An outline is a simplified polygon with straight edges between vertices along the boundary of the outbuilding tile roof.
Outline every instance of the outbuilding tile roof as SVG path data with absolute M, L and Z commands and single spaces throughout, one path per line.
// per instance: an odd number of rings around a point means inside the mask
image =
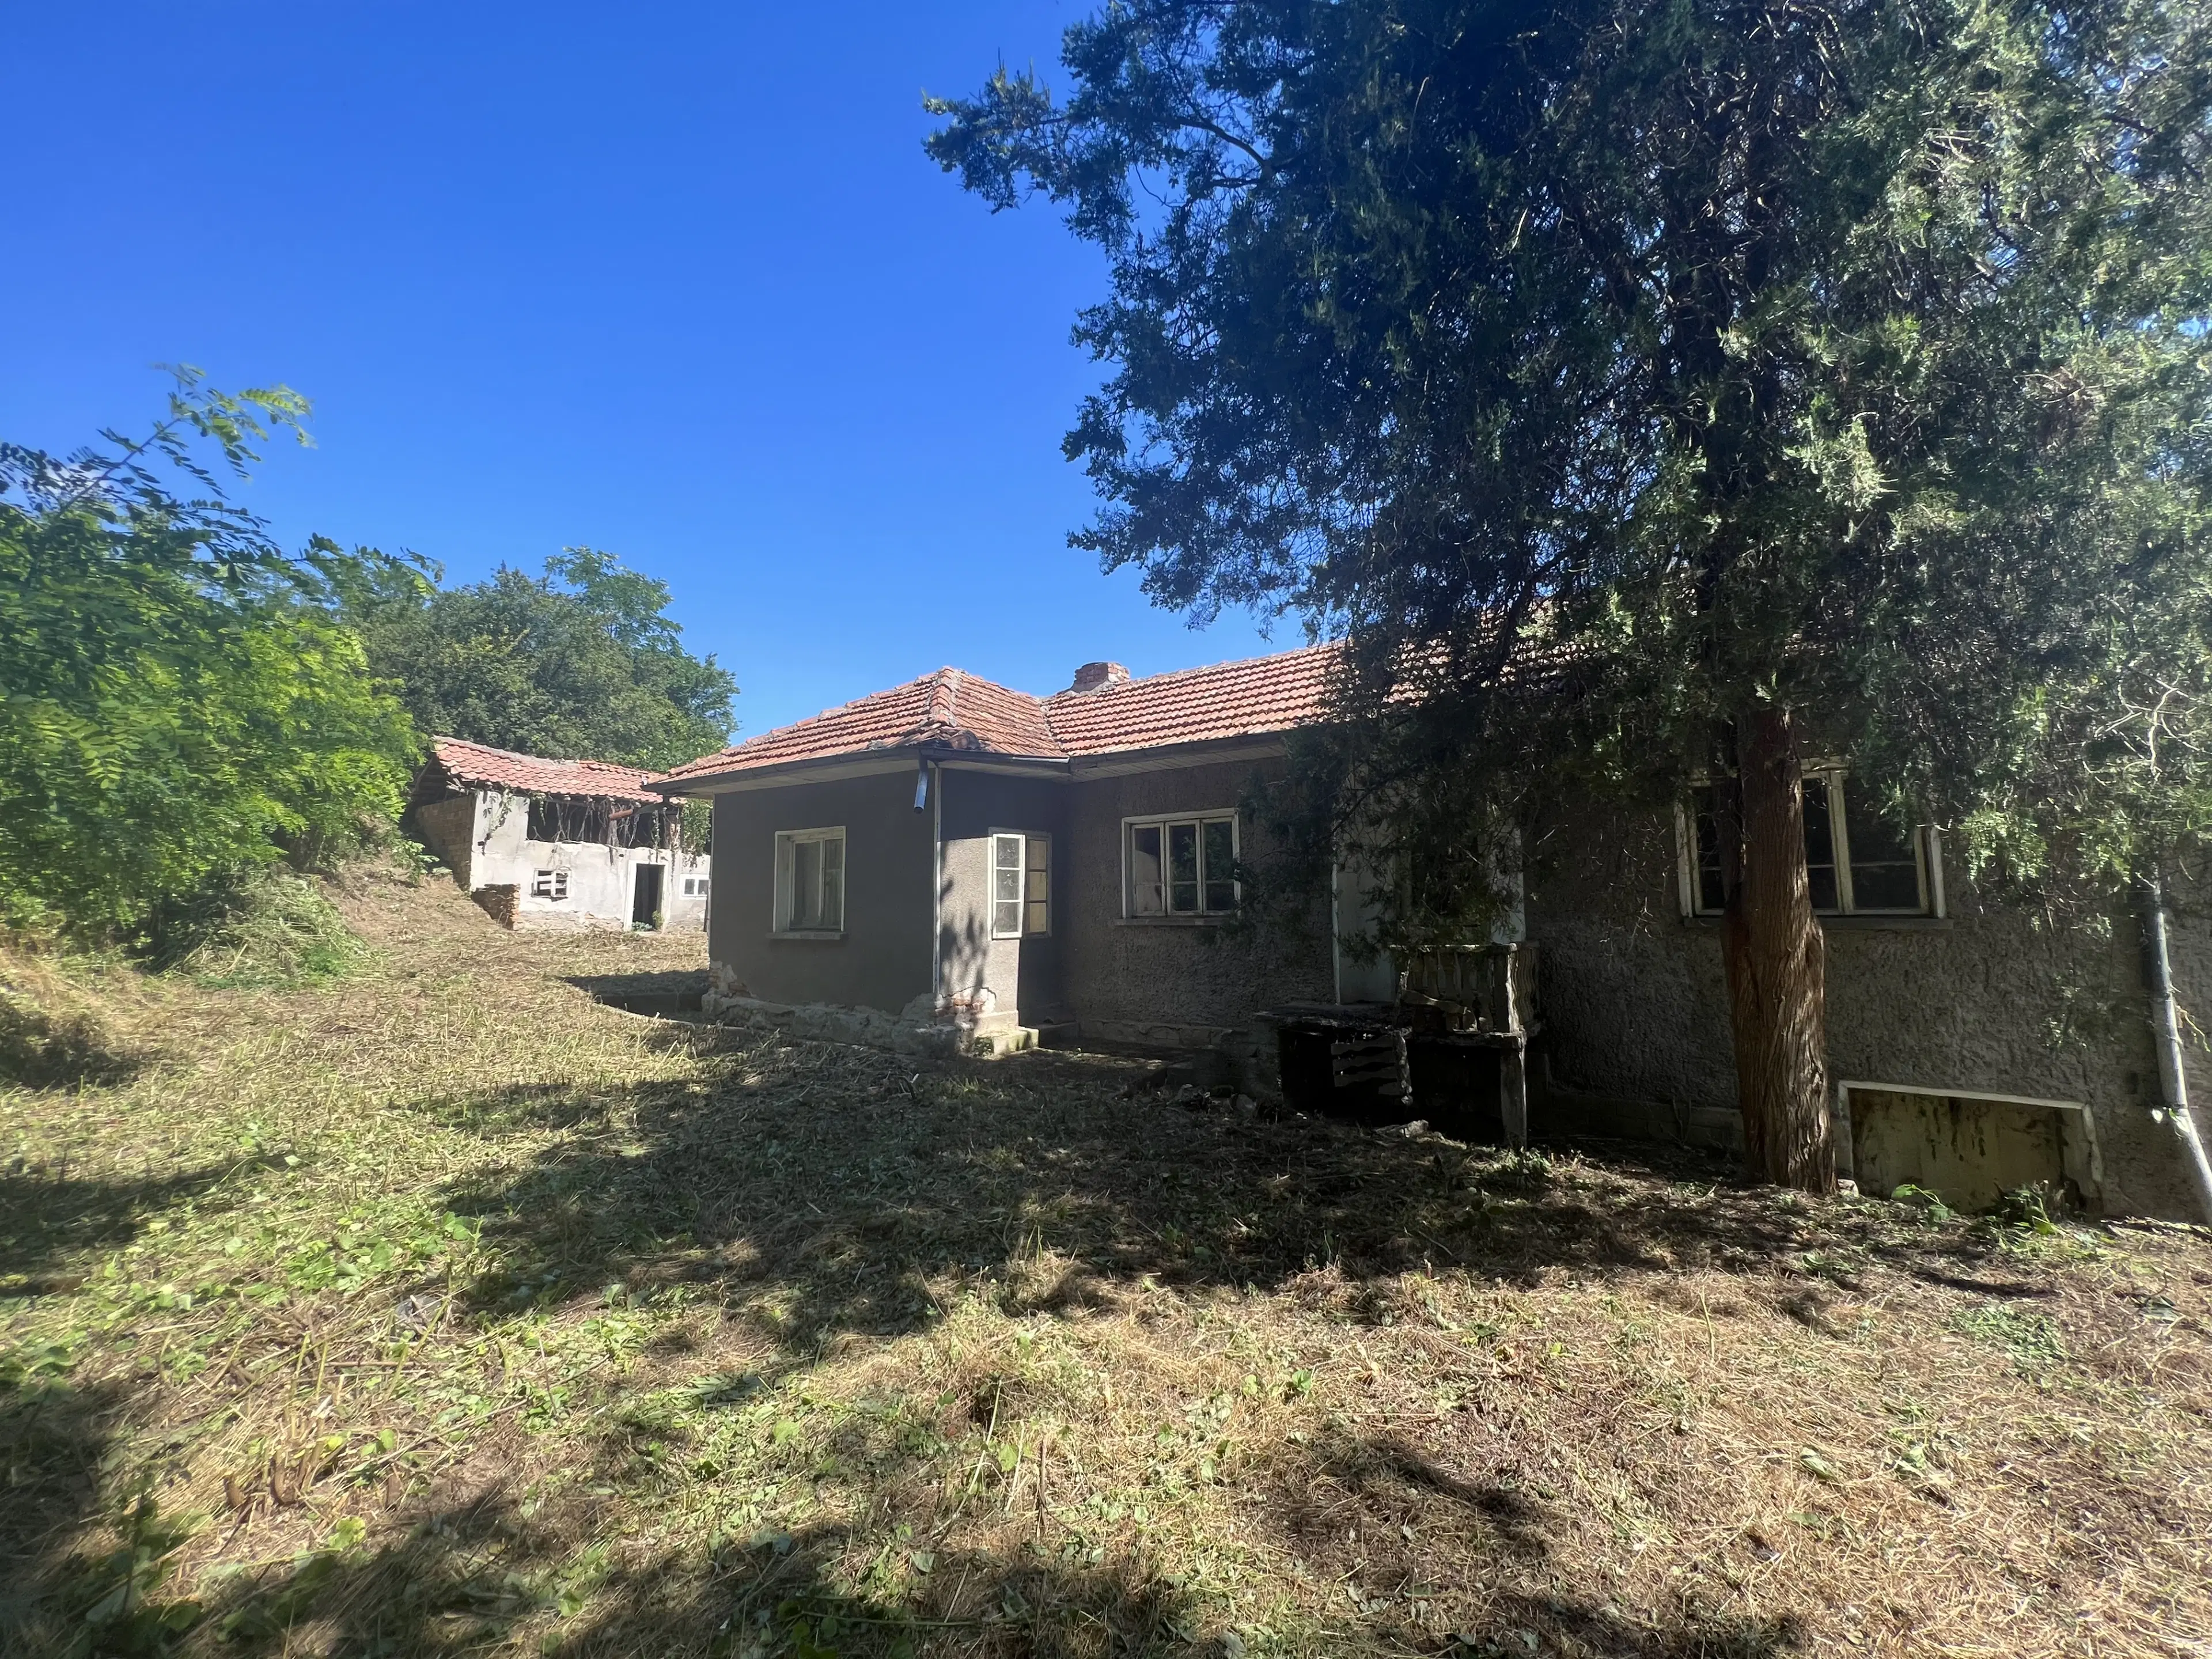
M 605 798 L 656 804 L 665 798 L 645 786 L 665 775 L 647 769 L 592 760 L 568 760 L 532 756 L 441 736 L 432 740 L 433 757 L 452 782 L 461 788 L 487 787 L 535 794 Z
M 936 746 L 1012 757 L 1055 759 L 1283 732 L 1321 717 L 1328 673 L 1337 659 L 1338 647 L 1323 645 L 1267 657 L 1107 684 L 1090 691 L 1066 691 L 1042 699 L 949 667 L 774 731 L 673 769 L 671 781 L 877 750 Z

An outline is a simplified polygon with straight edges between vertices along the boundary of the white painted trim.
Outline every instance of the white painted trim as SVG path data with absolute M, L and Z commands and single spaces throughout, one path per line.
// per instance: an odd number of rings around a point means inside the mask
M 1819 776 L 1827 786 L 1830 795 L 1831 851 L 1835 861 L 1839 909 L 1814 912 L 1819 921 L 1941 920 L 1947 915 L 1941 865 L 1941 838 L 1932 825 L 1916 825 L 1911 837 L 1923 903 L 1918 909 L 1862 908 L 1855 905 L 1850 868 L 1848 768 L 1825 763 L 1805 765 L 1802 775 L 1808 780 Z M 1723 913 L 1699 908 L 1694 806 L 1678 799 L 1674 807 L 1678 903 L 1684 920 L 1715 920 Z M 1694 775 L 1689 786 L 1693 792 L 1711 787 L 1711 778 Z
M 948 758 L 939 763 L 950 769 L 978 773 L 1066 781 L 1068 762 L 1054 757 L 1033 758 L 1007 757 L 1003 760 Z
M 1198 743 L 1070 757 L 944 757 L 929 763 L 943 769 L 1075 781 L 1279 757 L 1288 752 L 1283 735 L 1207 740 Z M 671 797 L 696 796 L 703 798 L 908 770 L 914 763 L 915 748 L 890 751 L 873 751 L 775 763 L 744 771 L 672 781 L 665 792 Z
M 773 832 L 771 917 L 771 936 L 783 938 L 820 938 L 842 937 L 848 920 L 848 865 L 849 841 L 843 825 L 776 830 Z M 790 927 L 783 925 L 786 861 L 790 850 L 803 843 L 823 843 L 835 839 L 841 846 L 838 878 L 840 885 L 839 926 L 836 929 Z
M 1694 818 L 1690 810 L 1679 800 L 1674 807 L 1676 842 L 1676 876 L 1680 911 L 1684 919 L 1694 919 L 1708 914 L 1698 909 L 1698 879 Z
M 1342 866 L 1333 857 L 1330 872 L 1330 924 L 1334 1000 L 1340 1006 L 1345 1003 L 1342 984 L 1342 964 L 1340 907 L 1340 885 L 1342 878 Z
M 2079 1115 L 2087 1147 L 2090 1176 L 2098 1188 L 2096 1202 L 2102 1203 L 2106 1182 L 2094 1115 L 2085 1102 L 2021 1096 L 1990 1091 L 1922 1085 L 1840 1079 L 1834 1084 L 1837 1103 L 1834 1115 L 1844 1132 L 1841 1142 L 1856 1174 L 1855 1133 L 1849 1101 L 1853 1091 L 1960 1099 L 2045 1109 Z
M 1282 757 L 1287 752 L 1287 744 L 1281 735 L 1247 739 L 1208 740 L 1199 744 L 1072 757 L 1069 765 L 1073 781 Z
M 985 898 L 988 925 L 988 937 L 993 941 L 1011 940 L 1018 943 L 1022 937 L 1023 899 L 1026 891 L 1026 831 L 992 827 L 987 830 L 985 839 L 989 850 L 986 861 L 987 885 Z M 997 927 L 996 876 L 998 872 L 998 843 L 1001 838 L 1013 838 L 1021 842 L 1023 896 L 1018 896 L 1016 927 L 1012 933 L 1001 933 Z
M 704 798 L 890 773 L 909 773 L 915 763 L 912 750 L 888 755 L 871 754 L 836 757 L 824 762 L 799 762 L 759 769 L 757 772 L 702 780 L 713 787 L 689 787 L 685 781 L 678 781 L 670 792 L 672 797 L 696 796 Z
M 1203 909 L 1205 878 L 1201 867 L 1200 884 L 1200 910 L 1191 913 L 1166 912 L 1158 916 L 1138 916 L 1132 912 L 1129 853 L 1132 826 L 1188 822 L 1229 821 L 1232 830 L 1232 860 L 1241 862 L 1241 811 L 1235 807 L 1207 809 L 1182 809 L 1125 816 L 1121 819 L 1119 834 L 1122 850 L 1121 921 L 1146 923 L 1212 920 L 1232 913 Z M 1242 904 L 1241 880 L 1232 878 L 1237 906 Z M 1166 847 L 1164 833 L 1162 847 L 1164 887 Z M 1200 854 L 1203 858 L 1201 833 Z

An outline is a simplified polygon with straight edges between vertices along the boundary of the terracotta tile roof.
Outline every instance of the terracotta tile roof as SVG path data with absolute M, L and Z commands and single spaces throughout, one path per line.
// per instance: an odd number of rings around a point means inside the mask
M 1052 759 L 1285 731 L 1321 716 L 1327 678 L 1338 648 L 1322 645 L 1268 657 L 1112 683 L 1087 692 L 1065 691 L 1042 700 L 950 667 L 769 732 L 671 771 L 672 780 L 872 751 L 937 745 L 981 754 Z
M 1111 683 L 1089 691 L 1063 691 L 1042 701 L 1052 731 L 1070 756 L 1105 753 L 1285 732 L 1322 718 L 1329 676 L 1340 659 L 1339 645 L 1325 644 L 1272 655 Z
M 432 740 L 433 757 L 453 784 L 463 788 L 488 787 L 537 794 L 606 798 L 657 804 L 665 798 L 645 786 L 664 775 L 651 770 L 599 761 L 556 759 L 531 756 L 441 736 Z
M 948 666 L 928 675 L 763 734 L 726 750 L 680 766 L 667 775 L 672 779 L 875 750 L 939 745 L 984 754 L 1055 758 L 1062 757 L 1038 699 Z

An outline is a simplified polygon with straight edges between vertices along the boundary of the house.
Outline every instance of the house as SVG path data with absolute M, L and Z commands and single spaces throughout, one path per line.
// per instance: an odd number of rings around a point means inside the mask
M 1547 858 L 1501 941 L 1471 944 L 1463 961 L 1366 963 L 1342 945 L 1364 910 L 1359 882 L 1342 869 L 1316 901 L 1313 937 L 1223 926 L 1238 908 L 1237 863 L 1264 852 L 1264 830 L 1243 808 L 1251 781 L 1284 769 L 1287 733 L 1321 717 L 1334 651 L 1326 646 L 1139 679 L 1109 662 L 1085 664 L 1066 690 L 1039 698 L 948 667 L 675 769 L 658 787 L 712 799 L 718 898 L 708 933 L 715 1006 L 891 1041 L 949 1028 L 996 1052 L 1060 1031 L 1085 1041 L 1185 1048 L 1214 1055 L 1244 1088 L 1395 1089 L 1401 1115 L 1425 1115 L 1439 1077 L 1490 1093 L 1507 1130 L 1609 1135 L 1726 1146 L 1740 1134 L 1709 826 L 1692 801 L 1670 823 L 1564 825 L 1558 842 L 1587 841 L 1590 855 Z M 1861 805 L 1873 795 L 1832 767 L 1808 780 L 1808 854 L 1827 945 L 1828 1031 L 1841 1163 L 1870 1188 L 1920 1187 L 1978 1205 L 2025 1187 L 2096 1210 L 2191 1216 L 2200 1208 L 2161 1079 L 2136 916 L 2118 906 L 2106 927 L 2066 929 L 1979 898 L 1932 825 L 1904 836 Z M 2172 982 L 2185 1008 L 2212 996 L 2212 929 L 2197 919 L 2172 932 Z M 1489 997 L 1491 1013 L 1420 1028 L 1408 1007 Z M 1479 969 L 1486 953 L 1509 958 L 1486 990 L 1425 994 Z M 2182 1061 L 2191 1087 L 2212 1090 L 2212 1058 L 2194 1050 Z
M 542 758 L 448 738 L 437 738 L 410 795 L 407 817 L 419 836 L 489 914 L 512 929 L 704 928 L 709 908 L 709 868 L 705 849 L 685 848 L 681 833 L 682 807 L 650 787 L 661 775 L 641 769 L 596 761 Z

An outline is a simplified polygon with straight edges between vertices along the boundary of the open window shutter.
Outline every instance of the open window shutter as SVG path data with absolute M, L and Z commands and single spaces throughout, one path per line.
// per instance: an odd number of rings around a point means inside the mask
M 1018 937 L 1022 927 L 1024 837 L 1017 834 L 1002 834 L 993 836 L 993 933 L 994 937 Z
M 1026 841 L 1026 872 L 1024 891 L 1024 933 L 1041 935 L 1049 931 L 1049 859 L 1050 840 L 1048 836 L 1029 836 Z
M 840 833 L 821 842 L 822 876 L 822 927 L 835 931 L 842 931 L 844 890 L 845 840 Z
M 775 843 L 775 911 L 774 926 L 777 930 L 788 929 L 793 924 L 794 908 L 792 882 L 793 843 L 787 836 L 779 836 Z

